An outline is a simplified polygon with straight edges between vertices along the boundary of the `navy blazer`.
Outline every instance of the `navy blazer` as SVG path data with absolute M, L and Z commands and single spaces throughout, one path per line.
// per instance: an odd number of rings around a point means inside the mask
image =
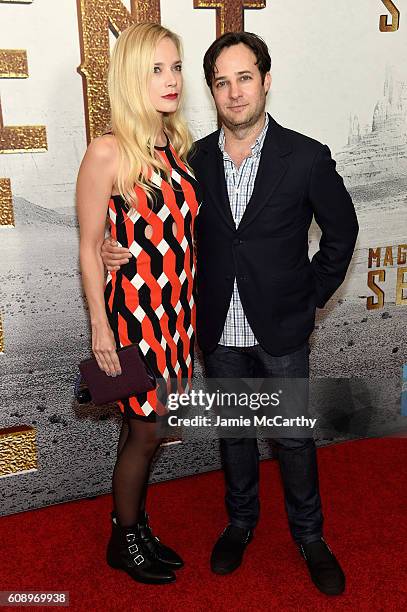
M 219 130 L 198 141 L 189 159 L 200 185 L 203 198 L 196 224 L 197 268 L 197 339 L 202 351 L 209 352 L 215 349 L 222 333 L 236 278 L 244 311 L 257 340 L 270 355 L 279 356 L 292 352 L 305 343 L 314 329 L 315 307 L 322 307 L 342 283 L 351 260 L 358 232 L 358 224 L 352 200 L 335 168 L 336 164 L 328 147 L 313 139 L 283 127 L 270 116 L 253 193 L 239 226 L 235 227 L 227 192 L 222 155 L 218 145 Z M 319 249 L 310 262 L 308 254 L 308 232 L 313 215 L 322 232 Z

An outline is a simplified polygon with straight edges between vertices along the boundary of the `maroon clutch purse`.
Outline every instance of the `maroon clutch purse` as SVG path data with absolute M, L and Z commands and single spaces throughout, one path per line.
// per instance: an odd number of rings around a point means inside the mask
M 95 357 L 83 361 L 78 365 L 83 379 L 89 390 L 93 403 L 97 405 L 101 405 L 111 403 L 137 394 L 146 392 L 156 387 L 156 378 L 144 358 L 141 354 L 137 344 L 133 344 L 116 350 L 121 366 L 122 374 L 115 377 L 109 376 L 100 369 Z

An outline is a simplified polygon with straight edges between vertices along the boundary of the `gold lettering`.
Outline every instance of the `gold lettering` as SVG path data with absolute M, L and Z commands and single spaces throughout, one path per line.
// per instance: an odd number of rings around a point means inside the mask
M 0 72 L 3 78 L 28 78 L 28 72 L 27 55 L 25 50 L 10 50 L 0 49 Z
M 383 264 L 383 266 L 393 266 L 393 255 L 392 248 L 391 246 L 387 246 L 386 249 Z
M 14 226 L 14 218 L 12 201 L 11 184 L 10 179 L 6 178 L 0 178 L 0 226 L 5 226 L 7 227 Z
M 0 153 L 27 153 L 42 152 L 47 150 L 46 126 L 4 126 L 0 105 Z
M 4 126 L 1 105 L 0 101 L 0 153 L 32 152 L 39 151 L 43 151 L 47 149 L 46 129 L 45 126 Z M 24 50 L 0 50 L 0 78 L 28 78 L 28 69 L 26 53 Z
M 407 263 L 407 244 L 402 244 L 398 246 L 397 266 L 398 265 L 403 265 Z
M 373 249 L 374 248 L 369 248 L 368 262 L 368 267 L 371 268 L 373 267 L 373 260 L 375 260 L 375 266 L 380 266 L 381 250 L 380 246 L 379 248 Z
M 368 272 L 368 278 L 367 285 L 373 292 L 377 297 L 377 302 L 375 302 L 373 296 L 369 296 L 367 299 L 367 310 L 379 309 L 383 307 L 384 303 L 384 293 L 382 289 L 376 284 L 375 279 L 377 275 L 379 282 L 383 283 L 385 280 L 385 270 L 381 269 L 379 270 L 373 270 Z
M 194 0 L 194 8 L 216 9 L 216 38 L 227 32 L 234 31 L 240 31 L 244 30 L 244 13 L 245 9 L 262 9 L 266 7 L 266 0 Z
M 389 12 L 391 16 L 391 21 L 389 24 L 388 19 L 389 15 L 381 15 L 379 23 L 379 30 L 382 32 L 394 32 L 399 29 L 400 11 L 396 7 L 392 0 L 381 0 Z
M 81 55 L 81 63 L 78 70 L 83 79 L 86 130 L 88 142 L 95 137 L 105 132 L 110 120 L 110 111 L 106 79 L 110 56 L 109 29 L 117 36 L 133 23 L 145 21 L 160 23 L 160 0 L 131 0 L 131 14 L 120 0 L 77 0 Z
M 407 305 L 407 292 L 404 296 L 403 291 L 407 291 L 407 278 L 404 278 L 404 275 L 407 275 L 407 267 L 402 267 L 397 269 L 396 295 L 396 305 Z
M 36 434 L 36 429 L 30 425 L 21 425 L 0 429 L 0 477 L 18 474 L 22 472 L 33 471 L 38 469 Z

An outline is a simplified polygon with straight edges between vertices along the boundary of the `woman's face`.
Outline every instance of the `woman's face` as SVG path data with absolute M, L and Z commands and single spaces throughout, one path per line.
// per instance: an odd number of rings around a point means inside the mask
M 162 113 L 172 113 L 177 110 L 182 89 L 183 82 L 181 70 L 181 61 L 175 44 L 170 38 L 165 37 L 158 43 L 155 51 L 154 60 L 153 73 L 151 77 L 149 90 L 150 98 L 155 109 Z

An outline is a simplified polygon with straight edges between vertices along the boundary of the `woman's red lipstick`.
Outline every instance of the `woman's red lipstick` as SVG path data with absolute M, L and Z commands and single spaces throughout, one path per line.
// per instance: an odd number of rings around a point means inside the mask
M 176 93 L 171 93 L 173 94 L 169 94 L 161 97 L 163 97 L 163 98 L 171 100 L 175 100 L 178 96 L 178 94 Z

